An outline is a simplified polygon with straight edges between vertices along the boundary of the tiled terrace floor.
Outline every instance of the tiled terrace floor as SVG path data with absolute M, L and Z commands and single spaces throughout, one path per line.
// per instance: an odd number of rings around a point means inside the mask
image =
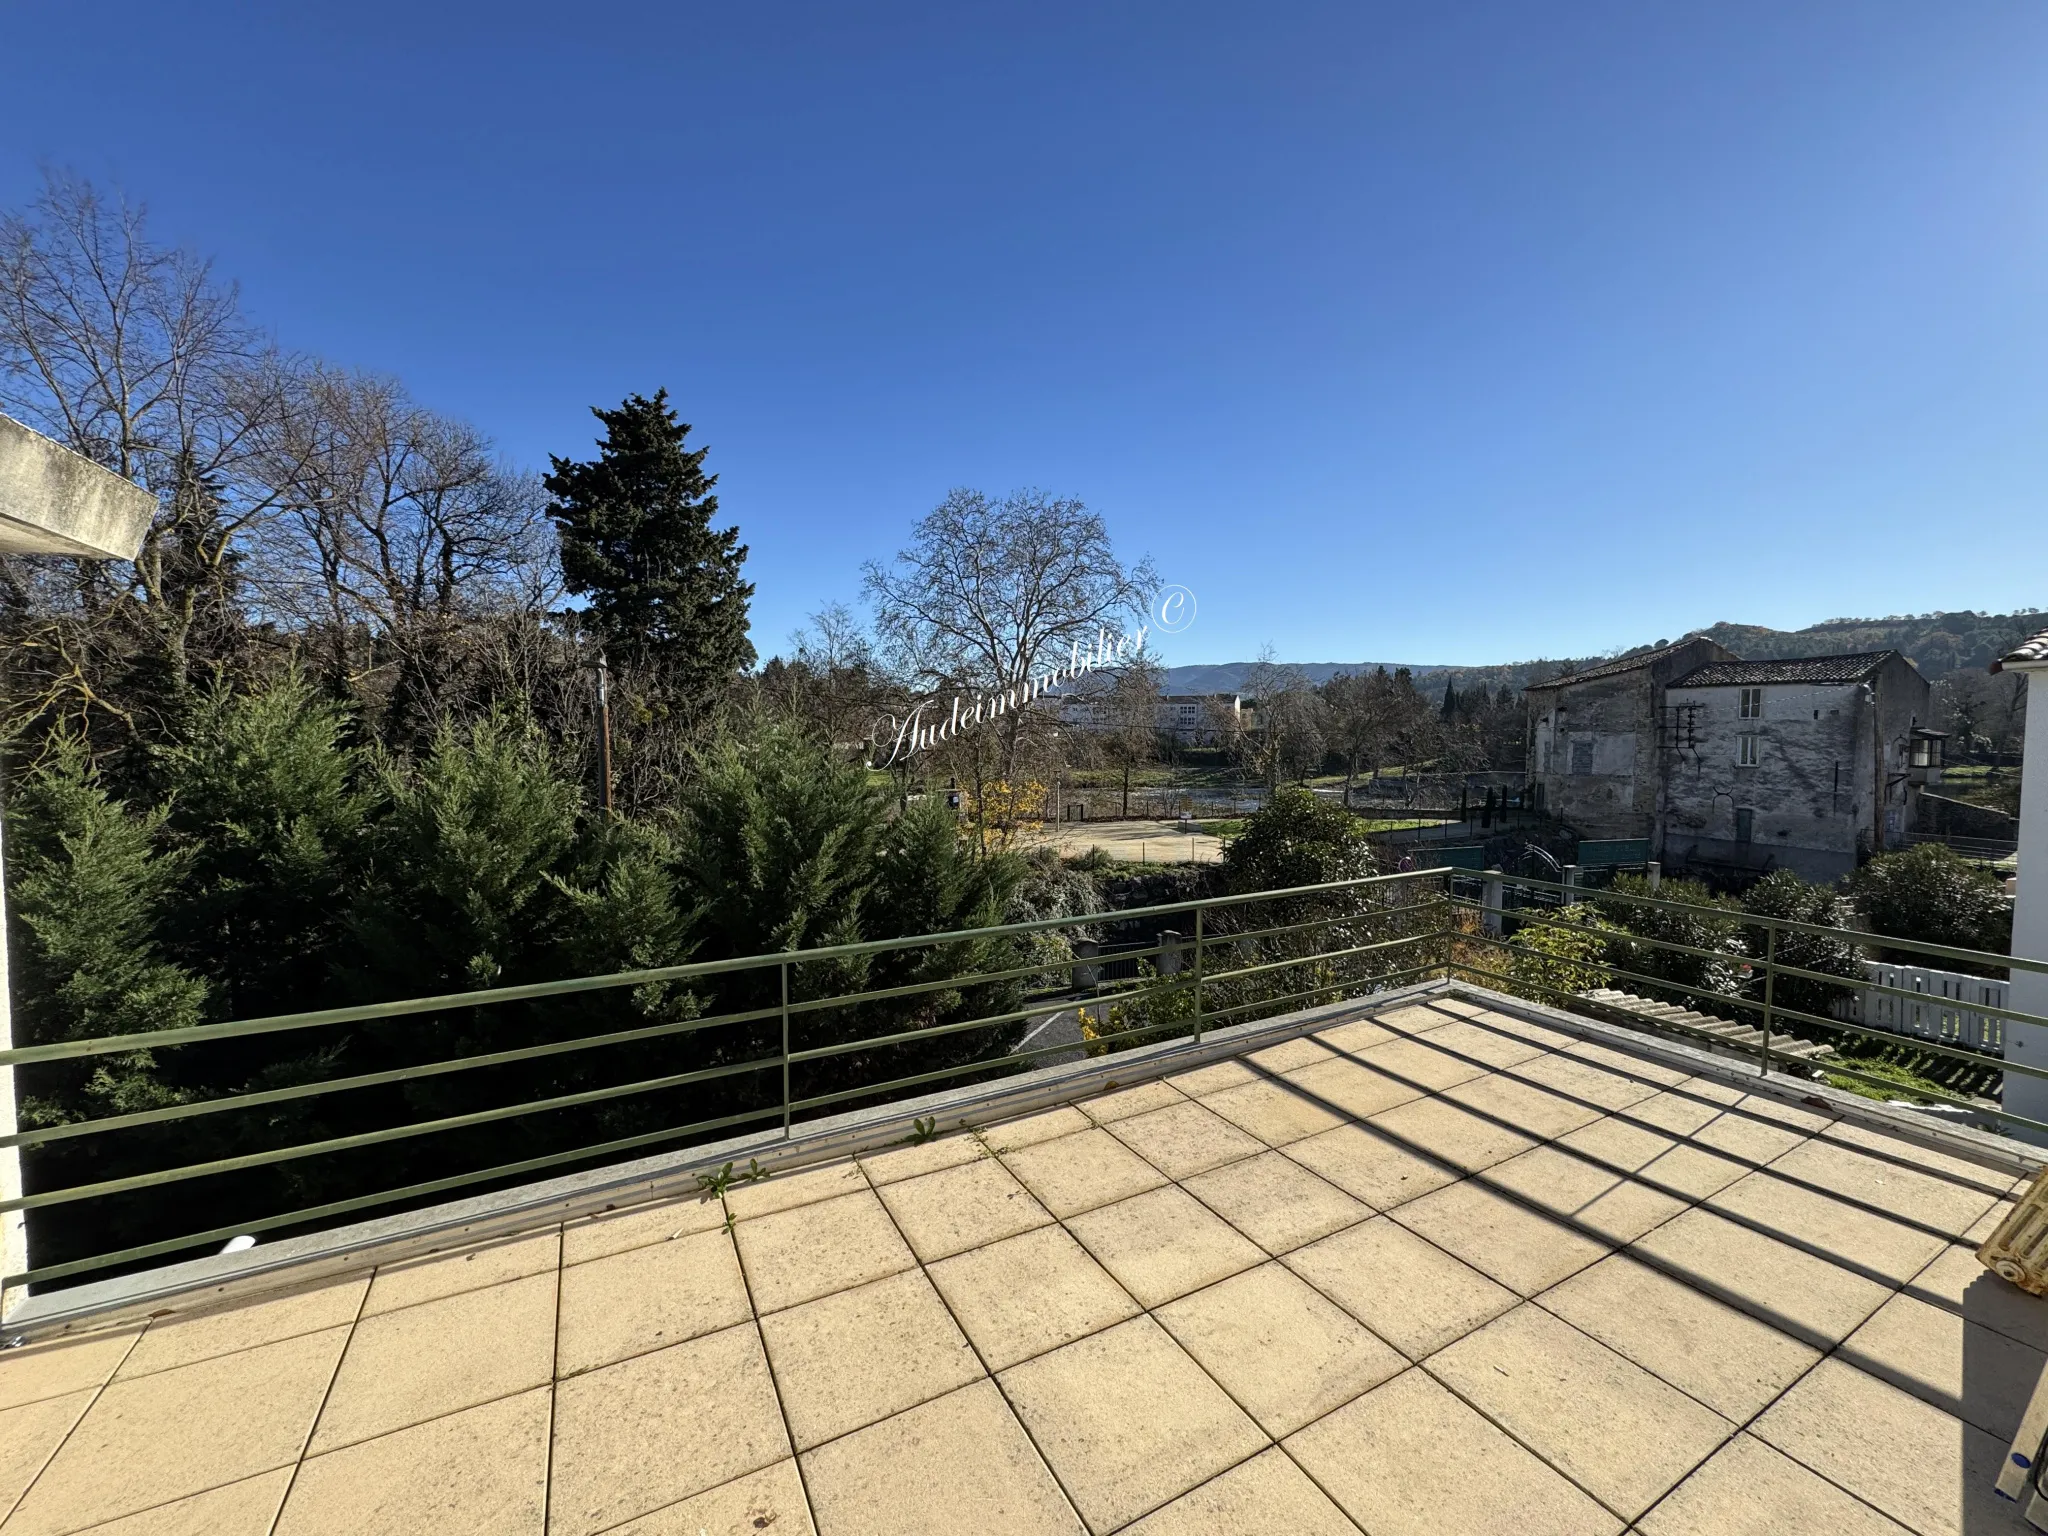
M 0 1536 L 450 1533 L 1141 1533 L 1401 1533 L 2004 1532 L 2023 1528 L 1988 1485 L 2048 1348 L 2048 1308 L 1981 1271 L 1968 1248 L 2000 1215 L 2015 1181 L 1462 1002 L 1413 1007 L 1004 1125 L 768 1180 L 716 1201 L 643 1208 L 236 1308 L 0 1357 Z

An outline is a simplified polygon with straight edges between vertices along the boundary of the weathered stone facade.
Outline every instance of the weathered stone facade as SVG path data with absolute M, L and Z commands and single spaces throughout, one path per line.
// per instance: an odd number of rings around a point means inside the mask
M 1550 809 L 1587 838 L 1648 838 L 1654 855 L 1672 867 L 1701 866 L 1754 871 L 1790 868 L 1811 879 L 1838 879 L 1874 852 L 1901 846 L 1917 824 L 1920 787 L 1939 771 L 1939 734 L 1923 729 L 1930 712 L 1930 686 L 1898 652 L 1747 664 L 1712 642 L 1693 641 L 1628 658 L 1529 691 L 1532 755 Z

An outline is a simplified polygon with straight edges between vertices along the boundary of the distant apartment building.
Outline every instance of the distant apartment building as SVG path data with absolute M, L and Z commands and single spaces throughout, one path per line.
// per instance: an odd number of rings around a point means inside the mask
M 1157 727 L 1184 745 L 1214 745 L 1227 740 L 1248 722 L 1250 706 L 1239 693 L 1163 693 L 1157 705 Z M 1111 723 L 1106 693 L 1062 695 L 1058 702 L 1060 722 L 1082 731 L 1108 729 Z
M 1943 733 L 1929 729 L 1930 688 L 1914 666 L 1896 651 L 1774 661 L 1744 661 L 1713 641 L 1695 639 L 1625 657 L 1527 690 L 1532 763 L 1549 809 L 1586 837 L 1643 839 L 1665 864 L 1758 872 L 1787 867 L 1811 879 L 1837 879 L 1874 853 L 1902 846 L 1917 823 L 1920 790 L 1939 779 Z

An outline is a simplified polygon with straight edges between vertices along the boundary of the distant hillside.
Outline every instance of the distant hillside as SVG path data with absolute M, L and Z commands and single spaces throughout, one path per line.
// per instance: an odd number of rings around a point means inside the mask
M 2048 612 L 2036 611 L 2001 615 L 1964 611 L 1873 619 L 1835 619 L 1795 631 L 1725 622 L 1692 632 L 1713 639 L 1746 659 L 1765 660 L 1898 649 L 1931 681 L 1958 669 L 1981 669 L 2025 639 L 2048 628 Z M 1591 656 L 1462 667 L 1407 663 L 1384 663 L 1390 671 L 1407 664 L 1420 688 L 1439 695 L 1447 681 L 1455 680 L 1461 691 L 1480 687 L 1517 689 L 1608 658 Z M 1165 687 L 1172 692 L 1241 691 L 1255 663 L 1247 662 L 1166 668 Z M 1319 662 L 1300 665 L 1311 682 L 1319 684 L 1340 673 L 1370 671 L 1382 662 Z M 1637 648 L 1660 646 L 1677 637 L 1660 637 Z

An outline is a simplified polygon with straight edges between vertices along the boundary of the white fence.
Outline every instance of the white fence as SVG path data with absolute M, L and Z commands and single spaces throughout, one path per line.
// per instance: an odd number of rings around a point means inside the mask
M 1921 1038 L 2002 1056 L 2004 1047 L 2002 1010 L 2010 1007 L 2009 982 L 1986 977 L 1883 962 L 1865 962 L 1866 977 L 1877 985 L 1906 989 L 1924 996 L 1909 998 L 1864 990 L 1838 1001 L 1831 1010 L 1839 1017 L 1904 1036 Z

